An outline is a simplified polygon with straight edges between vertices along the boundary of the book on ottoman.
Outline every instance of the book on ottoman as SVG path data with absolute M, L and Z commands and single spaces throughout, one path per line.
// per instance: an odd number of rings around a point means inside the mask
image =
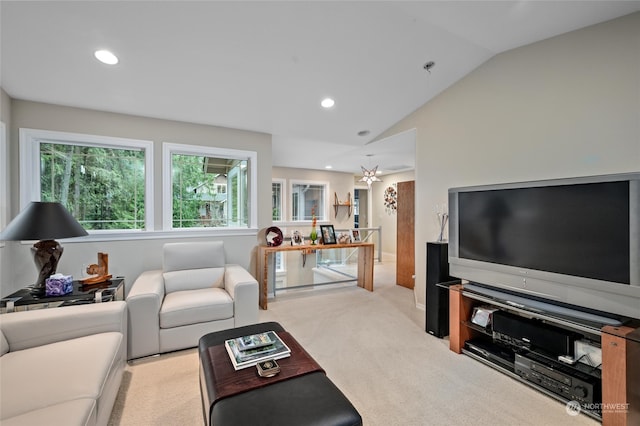
M 238 370 L 249 367 L 254 366 L 259 362 L 269 359 L 281 359 L 290 356 L 291 351 L 287 346 L 277 335 L 273 330 L 257 335 L 246 336 L 225 341 L 225 346 L 235 370 Z M 248 349 L 240 349 L 244 347 Z

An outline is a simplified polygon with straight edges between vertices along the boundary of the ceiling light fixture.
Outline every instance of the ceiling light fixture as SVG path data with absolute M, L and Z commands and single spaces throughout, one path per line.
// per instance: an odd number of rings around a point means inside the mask
M 372 170 L 368 170 L 361 166 L 362 171 L 363 173 L 363 177 L 358 181 L 366 182 L 369 189 L 371 188 L 372 183 L 378 181 L 382 181 L 376 175 L 378 166 L 375 166 Z
M 331 108 L 335 105 L 335 101 L 331 98 L 326 98 L 321 101 L 321 106 L 326 109 Z
M 327 165 L 326 164 L 325 169 L 332 169 L 332 166 L 331 165 Z
M 101 62 L 108 65 L 114 65 L 118 63 L 119 61 L 117 57 L 111 52 L 107 50 L 98 50 L 94 52 L 94 56 Z
M 372 183 L 377 181 L 381 182 L 381 178 L 380 180 L 376 175 L 378 166 L 377 165 L 373 168 L 368 170 L 363 166 L 361 166 L 362 171 L 363 175 L 359 182 L 366 182 L 369 189 L 371 189 L 371 187 Z M 366 154 L 369 158 L 373 156 L 373 154 Z

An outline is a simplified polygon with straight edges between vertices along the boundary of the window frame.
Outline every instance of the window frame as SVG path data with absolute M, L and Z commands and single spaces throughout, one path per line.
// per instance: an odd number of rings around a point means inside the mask
M 279 184 L 281 189 L 280 190 L 280 206 L 279 206 L 281 214 L 280 220 L 273 220 L 273 212 L 271 216 L 273 223 L 277 223 L 279 224 L 287 222 L 287 217 L 288 211 L 286 210 L 287 206 L 287 194 L 286 179 L 278 178 L 272 178 L 272 195 L 271 199 L 273 200 L 273 184 Z M 272 209 L 274 207 L 272 202 Z
M 81 146 L 96 147 L 110 149 L 133 149 L 143 151 L 145 160 L 145 229 L 86 230 L 91 235 L 127 234 L 154 231 L 153 152 L 153 141 L 126 138 L 114 137 L 26 128 L 19 128 L 20 152 L 20 210 L 24 209 L 31 201 L 41 201 L 40 170 L 40 143 L 46 143 L 63 144 Z
M 298 179 L 290 179 L 288 187 L 288 200 L 292 209 L 294 205 L 293 198 L 293 185 L 312 185 L 323 186 L 324 188 L 323 198 L 324 198 L 321 208 L 322 216 L 316 213 L 318 223 L 319 222 L 326 222 L 330 221 L 329 203 L 330 185 L 329 181 L 302 180 Z M 312 223 L 311 219 L 295 220 L 293 218 L 293 211 L 288 211 L 289 216 L 289 222 L 295 224 Z
M 253 151 L 214 147 L 199 145 L 193 145 L 164 142 L 162 146 L 162 193 L 163 231 L 174 233 L 181 232 L 185 233 L 202 232 L 213 234 L 243 233 L 249 230 L 257 229 L 258 220 L 257 177 L 257 152 Z M 247 186 L 248 195 L 247 200 L 247 227 L 207 227 L 173 228 L 172 165 L 172 154 L 228 158 L 240 160 L 248 160 L 247 175 L 248 173 Z M 230 188 L 227 184 L 227 195 Z

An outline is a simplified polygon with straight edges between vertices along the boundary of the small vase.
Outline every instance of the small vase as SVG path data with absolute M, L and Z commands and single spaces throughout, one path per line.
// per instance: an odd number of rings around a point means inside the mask
M 315 228 L 312 228 L 310 235 L 311 245 L 316 245 L 317 243 L 317 232 Z

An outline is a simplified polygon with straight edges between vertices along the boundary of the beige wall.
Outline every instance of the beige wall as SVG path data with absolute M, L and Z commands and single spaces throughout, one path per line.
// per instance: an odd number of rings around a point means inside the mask
M 66 107 L 20 100 L 13 100 L 11 104 L 11 136 L 9 144 L 11 148 L 11 218 L 19 211 L 19 161 L 18 138 L 19 128 L 29 128 L 148 140 L 154 142 L 154 222 L 157 231 L 162 227 L 162 197 L 161 193 L 162 165 L 162 143 L 167 142 L 257 151 L 258 157 L 258 228 L 263 228 L 271 224 L 271 135 L 225 128 Z M 111 273 L 126 276 L 128 288 L 143 270 L 161 268 L 161 249 L 164 242 L 184 240 L 150 235 L 152 239 L 117 241 L 62 242 L 65 251 L 58 268 L 59 272 L 79 276 L 82 264 L 95 262 L 97 251 L 109 252 Z M 11 269 L 7 277 L 3 271 L 0 287 L 3 296 L 34 282 L 37 275 L 29 251 L 30 244 L 11 243 L 10 257 Z M 253 269 L 252 251 L 258 242 L 256 232 L 243 235 L 230 235 L 219 237 L 203 237 L 207 239 L 216 238 L 224 241 L 228 261 Z
M 425 243 L 438 235 L 438 224 L 433 210 L 435 205 L 446 203 L 448 187 L 640 171 L 640 12 L 631 15 L 532 44 L 497 55 L 433 100 L 389 129 L 380 138 L 413 128 L 417 128 L 416 213 L 423 219 L 416 221 L 416 280 L 415 295 L 418 306 L 425 306 Z

